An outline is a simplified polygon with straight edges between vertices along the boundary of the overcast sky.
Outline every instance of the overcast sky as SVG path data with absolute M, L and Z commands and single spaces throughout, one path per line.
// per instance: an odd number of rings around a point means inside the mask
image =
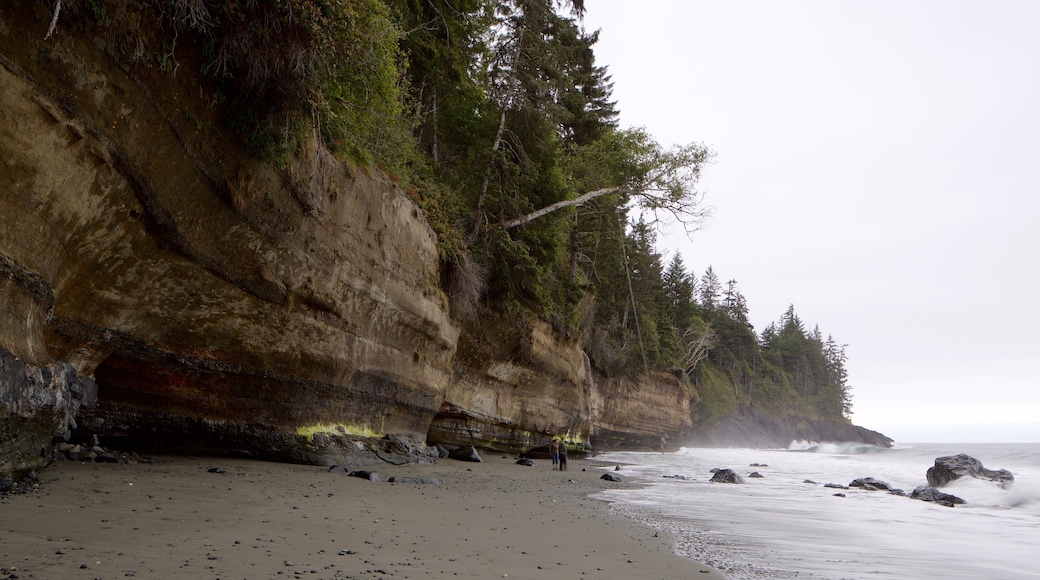
M 677 225 L 658 240 L 667 258 L 677 252 L 698 276 L 711 264 L 722 280 L 737 279 L 757 332 L 793 304 L 802 321 L 847 345 L 855 423 L 887 434 L 899 442 L 1040 441 L 1040 125 L 1040 2 L 924 0 L 816 1 L 587 0 L 585 27 L 602 30 L 596 60 L 611 72 L 623 127 L 645 127 L 664 145 L 703 141 L 719 154 L 701 181 L 715 215 L 690 241 Z

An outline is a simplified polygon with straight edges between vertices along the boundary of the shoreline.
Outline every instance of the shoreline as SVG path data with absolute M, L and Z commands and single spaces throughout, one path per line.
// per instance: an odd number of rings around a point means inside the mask
M 372 469 L 386 476 L 444 479 L 443 485 L 374 482 L 318 467 L 238 459 L 156 456 L 156 463 L 121 464 L 58 462 L 37 473 L 43 487 L 27 494 L 9 496 L 0 503 L 0 578 L 126 578 L 420 578 L 443 576 L 482 578 L 688 578 L 725 579 L 723 572 L 676 554 L 677 537 L 611 510 L 609 502 L 589 497 L 602 490 L 639 485 L 602 481 L 601 461 L 571 459 L 568 472 L 554 472 L 546 459 L 529 468 L 515 464 L 515 458 L 487 453 L 480 464 L 441 458 L 436 464 L 385 465 Z

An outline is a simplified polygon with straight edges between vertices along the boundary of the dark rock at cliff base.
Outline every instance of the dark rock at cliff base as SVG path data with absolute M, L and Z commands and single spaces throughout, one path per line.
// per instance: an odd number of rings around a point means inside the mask
M 449 457 L 450 458 L 463 461 L 474 462 L 483 462 L 475 447 L 471 446 L 462 446 L 450 452 Z
M 0 497 L 11 495 L 23 494 L 40 488 L 40 481 L 34 471 L 16 476 L 12 474 L 0 478 Z
M 926 477 L 930 486 L 937 487 L 943 487 L 953 481 L 965 476 L 997 482 L 1003 489 L 1008 487 L 1015 481 L 1012 473 L 1005 469 L 994 470 L 986 469 L 979 460 L 965 454 L 957 455 L 940 457 L 935 459 L 934 466 L 927 470 Z
M 396 465 L 401 465 L 411 463 L 434 463 L 439 454 L 438 450 L 430 448 L 424 444 L 414 441 L 408 438 L 392 434 L 387 434 L 373 445 L 372 449 L 376 456 L 384 462 Z
M 534 467 L 535 466 L 535 462 L 531 459 L 527 458 L 521 458 L 516 461 L 516 464 L 530 467 Z
M 5 258 L 3 248 L 0 248 L 0 347 L 0 476 L 46 467 L 53 457 L 54 444 L 68 439 L 76 425 L 76 416 L 81 408 L 95 402 L 97 389 L 93 379 L 81 378 L 71 364 L 57 362 L 34 364 L 29 360 L 7 349 L 4 343 L 6 320 L 30 320 L 38 314 L 21 313 L 5 292 L 7 285 L 32 275 L 19 269 Z M 39 312 L 39 306 L 26 298 L 26 312 Z
M 716 471 L 710 481 L 718 483 L 725 483 L 742 484 L 746 482 L 742 477 L 731 469 L 727 468 L 723 469 Z
M 426 478 L 406 477 L 394 476 L 387 480 L 391 483 L 414 484 L 421 484 L 438 486 L 442 486 L 444 483 L 444 479 L 434 478 Z
M 601 479 L 614 482 L 623 482 L 621 476 L 609 472 L 604 474 L 599 478 Z
M 348 472 L 348 476 L 356 477 L 374 482 L 381 482 L 386 480 L 381 473 L 375 471 L 361 470 L 357 470 Z M 394 481 L 392 477 L 390 481 Z
M 911 498 L 938 504 L 948 507 L 953 507 L 958 504 L 965 504 L 965 500 L 953 495 L 942 492 L 933 487 L 925 486 L 919 486 L 910 493 Z
M 890 485 L 883 481 L 877 480 L 872 477 L 867 477 L 863 478 L 859 478 L 849 483 L 849 487 L 855 487 L 864 489 L 870 491 L 883 490 L 887 490 L 891 489 Z
M 328 469 L 329 474 L 330 473 L 347 473 L 347 469 L 341 466 L 337 465 L 331 465 Z

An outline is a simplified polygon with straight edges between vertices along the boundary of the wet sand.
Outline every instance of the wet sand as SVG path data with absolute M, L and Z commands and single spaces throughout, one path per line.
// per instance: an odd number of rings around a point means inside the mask
M 719 571 L 673 554 L 674 538 L 611 512 L 607 503 L 586 497 L 599 490 L 631 484 L 606 482 L 595 461 L 571 460 L 568 472 L 553 472 L 547 460 L 528 468 L 500 455 L 485 456 L 482 464 L 443 459 L 432 465 L 381 466 L 375 469 L 387 477 L 443 478 L 444 485 L 373 482 L 318 467 L 215 458 L 155 457 L 157 463 L 119 464 L 60 462 L 38 473 L 43 485 L 39 491 L 11 496 L 0 502 L 0 578 L 76 579 L 155 578 L 418 578 L 443 577 L 539 579 L 584 578 L 724 579 Z

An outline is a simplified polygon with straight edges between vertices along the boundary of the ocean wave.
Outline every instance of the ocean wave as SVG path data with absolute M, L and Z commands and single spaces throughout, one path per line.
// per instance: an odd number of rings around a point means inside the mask
M 820 443 L 802 440 L 792 442 L 787 449 L 788 451 L 818 453 L 837 455 L 855 455 L 884 452 L 888 451 L 888 449 L 873 445 L 856 442 L 828 443 Z

